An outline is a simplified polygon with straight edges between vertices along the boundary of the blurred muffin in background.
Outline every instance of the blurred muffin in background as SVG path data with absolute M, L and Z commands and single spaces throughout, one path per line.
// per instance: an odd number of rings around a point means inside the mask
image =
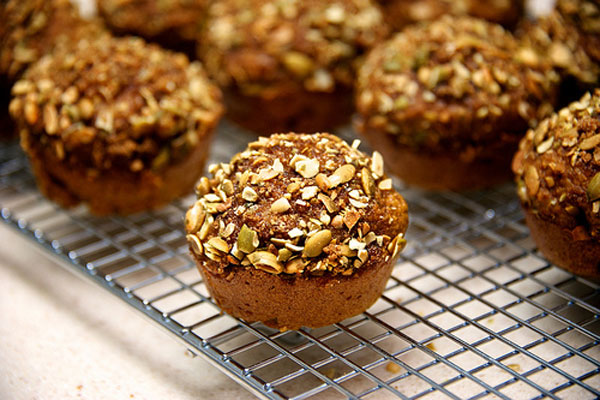
M 80 17 L 77 9 L 67 0 L 9 0 L 0 4 L 0 92 L 0 139 L 9 139 L 15 137 L 14 126 L 8 115 L 8 107 L 10 96 L 10 88 L 13 83 L 20 78 L 27 67 L 57 46 L 76 43 L 80 38 L 98 36 L 104 32 L 102 25 L 97 21 L 86 21 Z
M 385 38 L 388 30 L 379 7 L 370 0 L 327 1 L 323 0 L 224 0 L 211 3 L 199 41 L 198 53 L 210 74 L 224 90 L 229 117 L 242 126 L 261 134 L 293 131 L 312 132 L 328 130 L 348 121 L 353 110 L 352 97 L 356 63 L 371 47 Z
M 524 0 L 491 0 L 487 1 L 479 0 L 379 0 L 384 8 L 387 21 L 393 29 L 399 31 L 408 25 L 415 23 L 434 20 L 444 15 L 448 14 L 456 16 L 469 15 L 481 18 L 510 27 L 514 27 L 524 14 Z
M 32 62 L 35 62 L 58 45 L 76 43 L 80 38 L 98 36 L 104 32 L 103 26 L 96 20 L 88 21 L 81 18 L 76 7 L 67 0 L 9 0 L 0 6 L 0 60 L 0 75 L 5 76 L 9 81 L 14 82 Z
M 140 36 L 150 41 L 154 41 L 167 47 L 193 54 L 198 31 L 206 10 L 209 0 L 171 0 L 167 1 L 145 0 L 98 0 L 98 11 L 111 29 L 120 34 L 131 34 Z
M 519 141 L 528 129 L 553 111 L 558 83 L 558 76 L 545 60 L 530 48 L 521 46 L 513 36 L 499 25 L 475 18 L 446 16 L 427 24 L 413 25 L 377 47 L 371 52 L 359 72 L 356 97 L 358 113 L 357 128 L 375 149 L 382 153 L 390 170 L 407 183 L 430 189 L 443 190 L 462 190 L 490 186 L 507 180 L 511 177 L 510 162 Z
M 13 98 L 9 109 L 19 128 L 22 146 L 29 158 L 40 190 L 52 200 L 66 207 L 87 203 L 94 214 L 128 214 L 156 208 L 192 191 L 196 181 L 202 172 L 213 131 L 223 111 L 220 89 L 210 83 L 199 62 L 190 63 L 184 54 L 171 52 L 154 45 L 146 44 L 141 38 L 116 38 L 108 36 L 99 40 L 82 40 L 70 48 L 60 47 L 32 65 L 12 88 Z
M 581 34 L 581 43 L 591 58 L 600 64 L 600 1 L 596 0 L 558 0 L 556 7 L 564 18 L 578 28 Z
M 587 53 L 583 44 L 585 40 L 577 26 L 565 18 L 562 14 L 555 10 L 549 14 L 540 17 L 534 21 L 525 20 L 521 23 L 516 32 L 517 37 L 521 40 L 524 45 L 529 46 L 536 50 L 539 56 L 546 58 L 561 77 L 560 104 L 566 105 L 578 99 L 587 91 L 596 87 L 600 78 L 600 65 Z

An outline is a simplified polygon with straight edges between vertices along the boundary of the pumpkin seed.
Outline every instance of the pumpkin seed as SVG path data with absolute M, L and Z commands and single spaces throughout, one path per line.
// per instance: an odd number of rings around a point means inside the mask
M 345 244 L 340 247 L 340 252 L 343 256 L 351 258 L 356 256 L 357 254 L 357 252 L 356 251 L 351 249 L 349 245 Z
M 600 199 L 600 172 L 597 172 L 591 180 L 588 185 L 587 192 L 587 194 L 589 201 L 593 202 Z
M 307 257 L 316 257 L 320 255 L 325 247 L 331 242 L 332 238 L 332 232 L 329 230 L 321 230 L 310 237 L 306 240 L 303 254 Z
M 372 162 L 371 167 L 372 171 L 377 178 L 383 177 L 384 173 L 384 161 L 382 156 L 379 152 L 375 151 L 374 151 L 372 155 Z
M 597 134 L 586 139 L 581 142 L 579 147 L 583 150 L 589 150 L 594 148 L 600 144 L 600 134 Z
M 330 185 L 329 179 L 325 174 L 321 173 L 316 176 L 315 180 L 319 188 L 324 191 L 329 189 L 331 184 Z
M 203 248 L 202 244 L 200 240 L 196 235 L 192 234 L 185 235 L 187 240 L 190 245 L 192 251 L 197 255 L 202 255 L 203 253 Z
M 199 197 L 201 197 L 207 194 L 211 189 L 210 180 L 206 177 L 202 177 L 198 183 L 196 187 L 196 192 Z
M 406 245 L 406 241 L 404 238 L 402 233 L 397 236 L 389 243 L 387 249 L 393 254 L 391 255 L 392 259 L 396 258 L 399 253 L 404 249 Z
M 334 202 L 332 201 L 330 197 L 322 193 L 319 193 L 318 198 L 325 206 L 327 210 L 329 213 L 333 213 L 337 212 L 338 208 Z
M 319 188 L 316 186 L 308 186 L 302 189 L 301 188 L 302 198 L 304 200 L 309 200 L 316 196 L 319 192 Z
M 375 192 L 375 183 L 371 175 L 371 173 L 367 168 L 363 168 L 361 171 L 361 180 L 362 186 L 364 191 L 367 196 L 373 196 Z
M 392 179 L 388 178 L 389 179 L 382 180 L 379 184 L 378 186 L 380 190 L 391 190 L 393 186 L 392 181 Z
M 530 196 L 535 196 L 538 192 L 540 187 L 539 176 L 537 169 L 533 166 L 529 166 L 526 171 L 524 177 L 525 185 Z
M 343 221 L 346 226 L 350 231 L 359 220 L 360 218 L 360 213 L 357 213 L 359 212 L 353 210 L 349 210 L 343 217 Z
M 238 249 L 243 252 L 247 254 L 251 253 L 258 248 L 260 242 L 257 233 L 244 224 L 240 231 L 238 235 L 237 244 Z
M 242 198 L 247 201 L 250 202 L 256 202 L 258 199 L 258 194 L 253 189 L 249 187 L 245 187 L 242 192 Z
M 186 231 L 189 233 L 196 233 L 200 228 L 204 222 L 205 218 L 205 213 L 202 205 L 200 202 L 196 202 L 188 211 L 186 214 L 185 221 Z
M 267 251 L 258 251 L 247 255 L 249 260 L 255 268 L 262 270 L 269 273 L 276 274 L 280 274 L 283 270 L 283 266 L 277 261 L 277 257 L 273 254 Z
M 334 171 L 334 173 L 328 177 L 329 182 L 328 189 L 334 188 L 341 184 L 345 183 L 349 181 L 354 177 L 355 173 L 355 167 L 350 164 L 345 164 Z
M 214 237 L 209 240 L 208 239 L 207 245 L 208 245 L 214 249 L 222 253 L 228 253 L 230 249 L 230 247 L 228 243 L 224 240 L 219 237 Z
M 299 174 L 305 178 L 312 178 L 316 176 L 319 172 L 320 165 L 318 160 L 314 159 L 310 159 L 301 159 L 295 163 L 295 169 Z
M 58 121 L 58 113 L 55 107 L 51 104 L 47 104 L 44 108 L 43 116 L 46 133 L 49 135 L 57 134 L 59 128 Z
M 295 259 L 290 261 L 286 263 L 285 268 L 285 273 L 288 274 L 294 274 L 303 272 L 304 268 L 306 264 L 302 259 L 298 258 Z
M 228 179 L 225 179 L 221 185 L 221 190 L 228 196 L 229 196 L 233 195 L 234 191 L 234 186 L 232 181 Z
M 367 250 L 365 249 L 363 249 L 358 251 L 358 259 L 360 260 L 360 264 L 362 265 L 367 261 L 369 254 Z
M 551 149 L 554 141 L 554 137 L 553 136 L 541 143 L 537 146 L 536 150 L 538 154 L 542 154 Z M 600 135 L 598 135 L 598 136 L 600 140 Z
M 291 51 L 284 54 L 282 58 L 282 61 L 286 68 L 295 75 L 302 77 L 307 75 L 312 72 L 315 66 L 311 58 L 302 53 Z
M 271 204 L 271 211 L 275 213 L 283 213 L 287 211 L 292 207 L 287 199 L 282 197 Z
M 294 193 L 300 189 L 300 184 L 296 182 L 291 182 L 287 187 L 287 192 L 290 193 Z
M 283 249 L 279 249 L 278 252 L 277 261 L 284 263 L 288 261 L 289 259 L 293 254 L 290 250 L 286 248 L 281 248 Z
M 298 228 L 292 228 L 288 233 L 289 237 L 293 239 L 296 238 L 304 236 L 304 231 Z

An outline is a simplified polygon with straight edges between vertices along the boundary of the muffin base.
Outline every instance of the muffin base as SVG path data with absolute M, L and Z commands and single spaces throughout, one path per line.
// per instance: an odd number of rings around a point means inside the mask
M 391 274 L 394 262 L 362 268 L 350 276 L 292 276 L 288 279 L 249 267 L 245 268 L 234 266 L 230 277 L 228 271 L 222 274 L 213 274 L 196 259 L 201 274 L 211 295 L 222 310 L 235 317 L 243 319 L 248 322 L 255 322 L 259 321 L 268 326 L 282 331 L 298 329 L 302 327 L 318 328 L 336 323 L 364 312 L 380 297 Z
M 203 143 L 195 147 L 184 159 L 168 166 L 160 172 L 145 170 L 135 173 L 127 170 L 113 169 L 103 171 L 97 176 L 91 176 L 82 168 L 75 168 L 58 159 L 52 150 L 29 143 L 27 139 L 22 138 L 21 144 L 28 155 L 40 191 L 51 200 L 66 208 L 73 207 L 81 203 L 86 203 L 91 213 L 98 216 L 114 214 L 125 215 L 155 209 L 165 205 L 175 199 L 192 192 L 195 184 L 202 172 L 207 158 L 209 146 Z
M 348 122 L 353 112 L 353 91 L 348 88 L 341 88 L 331 93 L 318 93 L 301 90 L 282 92 L 273 97 L 251 96 L 246 96 L 235 89 L 224 89 L 228 117 L 237 124 L 260 135 L 269 135 L 273 133 L 301 132 L 310 133 L 329 131 Z
M 530 230 L 532 237 L 539 249 L 550 262 L 577 275 L 600 281 L 600 243 L 592 239 L 575 241 L 570 230 L 564 228 L 552 222 L 547 221 L 534 214 L 530 209 L 523 207 L 526 222 Z
M 466 162 L 450 152 L 442 154 L 429 154 L 397 144 L 392 135 L 371 130 L 365 131 L 358 122 L 357 128 L 373 148 L 383 155 L 387 169 L 408 184 L 431 190 L 441 190 L 460 191 L 490 187 L 507 181 L 512 178 L 511 166 L 512 156 L 518 145 L 497 153 L 497 158 L 489 159 L 477 159 Z

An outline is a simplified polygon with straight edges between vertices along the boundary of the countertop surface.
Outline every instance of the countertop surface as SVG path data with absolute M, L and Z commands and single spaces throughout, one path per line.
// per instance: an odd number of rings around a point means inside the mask
M 192 359 L 186 348 L 112 295 L 72 274 L 5 226 L 0 226 L 0 338 L 0 399 L 250 399 L 254 397 L 235 382 L 198 357 Z

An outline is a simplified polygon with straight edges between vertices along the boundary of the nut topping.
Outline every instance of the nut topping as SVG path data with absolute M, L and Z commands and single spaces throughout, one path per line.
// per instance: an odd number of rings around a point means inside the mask
M 271 211 L 275 213 L 283 213 L 287 211 L 291 208 L 291 206 L 289 202 L 286 198 L 281 198 L 277 200 L 271 205 Z
M 303 158 L 295 163 L 295 170 L 301 175 L 305 178 L 313 178 L 318 174 L 319 170 L 319 163 L 316 159 L 311 159 Z
M 257 233 L 245 225 L 244 224 L 239 233 L 237 242 L 237 246 L 239 250 L 245 253 L 251 253 L 258 248 L 259 244 L 259 239 Z
M 283 267 L 277 260 L 277 256 L 267 251 L 258 251 L 248 255 L 249 260 L 255 268 L 260 269 L 266 272 L 274 274 L 279 274 L 283 271 Z
M 368 268 L 371 263 L 385 262 L 391 258 L 396 245 L 390 247 L 393 238 L 405 230 L 407 218 L 405 204 L 397 194 L 389 189 L 382 191 L 378 185 L 386 187 L 388 179 L 383 176 L 376 178 L 369 158 L 337 138 L 326 134 L 300 135 L 288 134 L 262 138 L 234 157 L 230 164 L 214 164 L 209 169 L 214 178 L 201 180 L 197 190 L 199 198 L 186 215 L 186 230 L 188 234 L 194 233 L 198 240 L 189 245 L 200 249 L 200 255 L 213 262 L 204 265 L 216 274 L 235 272 L 236 268 L 255 268 L 271 274 L 350 275 L 358 268 Z M 272 175 L 269 171 L 277 172 L 277 176 L 260 182 L 261 177 Z M 380 199 L 385 210 L 377 209 Z M 382 218 L 389 220 L 389 224 L 380 224 Z M 376 247 L 381 250 L 371 252 Z
M 600 199 L 600 171 L 598 174 L 597 172 L 589 183 L 587 189 L 587 195 L 590 202 L 594 202 L 599 199 Z
M 331 242 L 332 236 L 332 232 L 329 230 L 323 230 L 316 233 L 312 236 L 307 239 L 305 244 L 304 253 L 305 257 L 315 257 L 319 256 L 325 247 Z
M 204 210 L 202 208 L 201 204 L 197 202 L 190 208 L 186 214 L 185 223 L 186 231 L 190 233 L 196 233 L 200 228 L 204 222 L 205 216 Z

